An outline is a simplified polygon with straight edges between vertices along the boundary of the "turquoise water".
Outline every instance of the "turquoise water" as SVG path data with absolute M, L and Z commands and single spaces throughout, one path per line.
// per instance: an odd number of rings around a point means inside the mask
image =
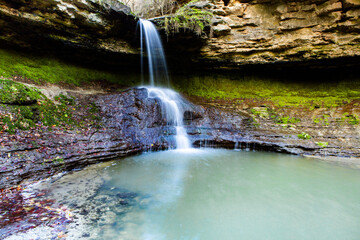
M 138 199 L 129 210 L 117 219 L 120 221 L 103 233 L 109 239 L 270 239 L 327 239 L 360 239 L 360 174 L 359 170 L 345 168 L 314 160 L 293 156 L 269 153 L 253 152 L 239 152 L 227 150 L 200 150 L 191 152 L 170 151 L 145 154 L 120 161 L 105 170 L 112 176 L 103 186 L 104 189 L 122 189 L 136 194 Z
M 34 186 L 35 188 L 50 190 L 43 198 L 56 200 L 55 208 L 69 209 L 73 214 L 73 222 L 58 231 L 66 234 L 66 239 L 113 240 L 271 240 L 360 240 L 360 170 L 335 165 L 317 160 L 282 154 L 211 149 L 201 150 L 190 149 L 148 153 L 90 167 Z M 56 239 L 59 233 L 48 227 L 39 227 L 26 233 L 13 235 L 9 240 L 46 239 Z

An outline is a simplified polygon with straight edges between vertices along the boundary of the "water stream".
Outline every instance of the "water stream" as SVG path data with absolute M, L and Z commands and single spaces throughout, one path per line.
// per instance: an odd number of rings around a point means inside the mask
M 144 86 L 148 91 L 148 96 L 151 98 L 156 98 L 160 100 L 162 108 L 162 112 L 166 117 L 167 124 L 176 128 L 176 149 L 191 149 L 191 144 L 184 127 L 183 120 L 184 108 L 186 105 L 186 101 L 177 93 L 171 89 L 158 87 L 163 86 L 169 87 L 169 80 L 167 66 L 164 52 L 160 37 L 154 24 L 147 20 L 139 19 L 140 29 L 141 53 L 141 68 L 142 76 L 144 71 L 143 54 L 145 51 L 144 45 L 146 49 L 149 71 L 149 77 L 150 87 Z

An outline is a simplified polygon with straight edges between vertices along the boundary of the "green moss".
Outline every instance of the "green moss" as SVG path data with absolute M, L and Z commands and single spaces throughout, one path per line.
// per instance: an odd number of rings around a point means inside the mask
M 321 124 L 326 126 L 330 125 L 329 120 L 330 116 L 325 114 L 323 115 L 322 116 L 318 118 L 314 118 L 313 121 L 316 124 Z
M 75 98 L 73 97 L 68 97 L 62 94 L 59 95 L 54 97 L 54 100 L 60 102 L 61 104 L 70 105 L 74 105 L 75 103 Z
M 84 83 L 99 80 L 122 84 L 126 86 L 134 85 L 134 82 L 130 82 L 125 78 L 118 74 L 87 68 L 65 63 L 59 60 L 52 58 L 35 56 L 8 50 L 0 49 L 0 76 L 3 78 L 10 78 L 14 76 L 19 76 L 30 79 L 37 83 L 47 82 L 52 83 L 64 83 L 79 86 Z
M 356 125 L 360 123 L 360 117 L 355 114 L 344 113 L 342 119 L 340 119 L 344 122 L 348 122 L 347 123 L 352 125 Z
M 327 147 L 329 143 L 327 142 L 316 142 L 317 145 L 323 148 L 326 148 Z
M 261 108 L 255 107 L 257 108 L 252 108 L 251 111 L 253 115 L 254 113 L 254 115 L 259 117 L 265 119 L 269 118 L 269 109 L 267 108 Z
M 305 107 L 309 109 L 319 108 L 317 107 L 331 108 L 341 106 L 356 99 L 360 99 L 360 81 L 348 81 L 315 83 L 288 81 L 287 82 L 260 78 L 248 77 L 220 76 L 202 77 L 195 77 L 179 79 L 175 84 L 174 88 L 191 96 L 196 96 L 211 99 L 219 100 L 252 99 L 255 101 L 270 101 L 279 107 Z
M 75 102 L 74 98 L 67 97 L 62 95 L 55 97 L 58 101 L 58 105 L 45 97 L 38 89 L 29 87 L 9 80 L 1 80 L 0 96 L 6 100 L 7 105 L 3 104 L 0 109 L 0 131 L 5 131 L 13 134 L 17 129 L 26 130 L 35 127 L 40 124 L 46 126 L 78 126 L 82 123 L 73 119 L 73 113 L 76 109 L 72 106 Z M 13 98 L 6 96 L 12 93 L 8 91 L 13 89 Z
M 287 116 L 278 116 L 274 117 L 274 119 L 275 123 L 280 124 L 293 124 L 301 122 L 302 121 L 298 118 L 295 118 Z
M 25 84 L 20 84 L 12 81 L 1 79 L 0 80 L 0 102 L 6 104 L 18 104 L 18 105 L 37 102 L 35 101 L 42 99 L 43 99 L 43 94 L 42 96 L 41 92 L 34 88 L 23 85 Z
M 213 14 L 209 11 L 197 9 L 190 5 L 200 0 L 194 0 L 178 9 L 174 15 L 169 18 L 165 18 L 164 23 L 165 28 L 167 33 L 174 33 L 178 32 L 182 28 L 189 29 L 196 32 L 200 35 L 204 30 L 206 25 L 209 25 Z
M 299 133 L 297 137 L 300 139 L 307 140 L 308 140 L 312 138 L 310 135 L 304 132 L 303 131 L 300 135 Z

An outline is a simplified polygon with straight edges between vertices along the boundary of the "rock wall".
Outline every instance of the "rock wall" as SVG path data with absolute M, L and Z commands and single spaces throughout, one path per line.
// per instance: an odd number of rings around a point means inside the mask
M 148 99 L 146 90 L 131 89 L 118 94 L 86 96 L 79 96 L 77 104 L 85 104 L 92 102 L 100 108 L 99 116 L 102 120 L 102 128 L 91 126 L 83 129 L 76 128 L 72 130 L 61 127 L 47 128 L 33 128 L 29 130 L 18 131 L 14 135 L 2 131 L 0 141 L 0 189 L 17 184 L 25 179 L 38 179 L 50 176 L 63 171 L 79 168 L 95 163 L 131 155 L 149 149 L 159 149 L 169 147 L 162 134 L 167 125 L 161 118 L 159 106 L 154 99 Z M 86 112 L 78 112 L 78 114 L 86 116 Z
M 50 0 L 38 1 L 20 0 L 8 1 L 0 0 L 0 43 L 2 47 L 15 47 L 20 49 L 37 53 L 54 52 L 59 56 L 64 55 L 69 55 L 68 59 L 72 59 L 78 51 L 79 59 L 93 58 L 90 60 L 98 60 L 100 57 L 104 61 L 112 62 L 109 60 L 115 53 L 119 56 L 124 56 L 129 61 L 132 55 L 137 56 L 138 51 L 136 47 L 131 47 L 131 41 L 133 40 L 137 22 L 137 18 L 131 14 L 130 8 L 117 1 L 107 0 L 103 1 L 93 0 L 77 0 L 73 1 L 59 0 Z M 100 52 L 108 54 L 104 56 L 99 56 Z
M 148 98 L 147 90 L 138 88 L 126 90 L 120 93 L 103 95 L 77 96 L 77 104 L 95 103 L 99 108 L 99 114 L 101 127 L 89 126 L 85 128 L 78 128 L 70 129 L 59 126 L 32 128 L 28 130 L 18 130 L 15 135 L 1 131 L 0 146 L 0 189 L 10 187 L 18 184 L 25 180 L 37 180 L 63 172 L 82 168 L 91 164 L 120 158 L 150 150 L 160 150 L 174 148 L 176 129 L 168 125 L 162 115 L 159 99 Z M 275 124 L 270 119 L 257 119 L 261 123 L 257 128 L 253 123 L 255 117 L 246 112 L 225 104 L 207 102 L 197 105 L 189 103 L 184 112 L 184 121 L 186 130 L 193 145 L 199 147 L 216 147 L 264 150 L 304 155 L 352 157 L 359 158 L 360 154 L 360 147 L 357 143 L 359 139 L 358 134 L 358 126 L 345 126 L 341 124 L 339 128 L 326 126 L 319 127 L 310 122 L 301 122 L 297 128 Z M 302 140 L 297 137 L 298 131 L 305 131 L 315 136 L 314 141 Z M 317 145 L 315 141 L 328 142 L 329 146 L 325 148 Z M 81 116 L 86 116 L 86 112 L 78 112 Z M 89 111 L 87 108 L 81 111 Z
M 190 34 L 182 31 L 177 34 L 167 36 L 163 34 L 170 62 L 178 62 L 180 51 L 187 59 L 183 63 L 189 62 L 189 58 L 205 65 L 215 63 L 220 67 L 266 63 L 291 62 L 348 57 L 360 57 L 360 51 L 360 2 L 356 0 L 313 0 L 291 1 L 277 0 L 273 1 L 261 0 L 202 0 L 191 4 L 191 8 L 206 9 L 212 12 L 211 30 L 207 38 L 197 37 L 196 33 Z M 130 9 L 117 1 L 79 0 L 73 1 L 57 0 L 35 1 L 22 0 L 10 1 L 0 0 L 0 42 L 4 47 L 9 45 L 27 49 L 45 50 L 50 48 L 61 53 L 65 48 L 70 48 L 66 55 L 74 55 L 76 51 L 83 50 L 79 56 L 84 58 L 91 57 L 94 53 L 105 52 L 104 56 L 94 56 L 93 59 L 109 63 L 121 62 L 125 65 L 138 64 L 138 40 L 136 36 L 136 26 L 137 18 L 131 14 Z M 117 60 L 112 59 L 114 54 L 124 58 Z
M 206 45 L 201 47 L 199 61 L 221 62 L 224 66 L 235 65 L 303 61 L 347 57 L 360 57 L 360 0 L 312 0 L 292 1 L 274 0 L 215 0 L 206 8 L 214 14 L 212 21 L 213 37 L 208 39 Z

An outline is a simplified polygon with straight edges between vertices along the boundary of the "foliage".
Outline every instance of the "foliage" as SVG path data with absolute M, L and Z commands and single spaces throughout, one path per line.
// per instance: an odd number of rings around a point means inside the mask
M 255 117 L 250 117 L 252 118 L 248 118 L 250 119 L 248 120 L 250 124 L 251 124 L 256 128 L 260 126 L 260 124 Z
M 284 116 L 275 112 L 275 111 L 270 108 L 260 107 L 256 107 L 251 109 L 251 113 L 254 114 L 254 115 L 264 119 L 271 119 L 277 124 L 283 124 L 285 125 L 290 124 L 294 124 L 302 121 L 301 120 L 301 119 L 288 116 Z
M 179 32 L 179 29 L 189 29 L 195 32 L 200 36 L 203 32 L 206 25 L 209 25 L 213 14 L 209 11 L 198 9 L 194 7 L 191 7 L 191 4 L 199 0 L 195 0 L 190 2 L 179 9 L 172 17 L 166 18 L 164 23 L 165 27 L 167 33 L 174 33 Z
M 304 132 L 303 131 L 300 135 L 299 133 L 297 137 L 300 139 L 308 140 L 312 138 L 310 135 Z
M 326 148 L 327 147 L 329 143 L 327 142 L 316 142 L 317 145 L 323 148 Z
M 9 78 L 16 76 L 20 76 L 32 80 L 37 83 L 47 82 L 52 83 L 64 83 L 79 86 L 84 83 L 96 80 L 100 80 L 105 81 L 122 84 L 128 86 L 134 84 L 133 82 L 127 82 L 127 79 L 117 74 L 109 72 L 97 70 L 69 64 L 53 58 L 35 56 L 8 50 L 0 49 L 0 79 Z
M 61 104 L 70 105 L 74 105 L 75 103 L 75 98 L 73 97 L 69 97 L 62 94 L 59 95 L 54 97 L 54 100 L 60 102 Z

